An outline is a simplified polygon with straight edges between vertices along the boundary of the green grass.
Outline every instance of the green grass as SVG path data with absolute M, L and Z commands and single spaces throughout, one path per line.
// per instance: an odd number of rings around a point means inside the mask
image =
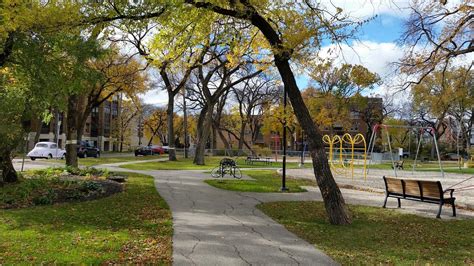
M 371 265 L 382 264 L 421 265 L 428 264 L 451 265 L 474 264 L 474 235 L 471 231 L 474 227 L 474 220 L 458 220 L 448 221 L 437 219 L 420 217 L 415 215 L 401 213 L 394 210 L 390 210 L 373 207 L 357 206 L 349 206 L 354 218 L 353 224 L 346 226 L 338 226 L 330 225 L 327 221 L 323 203 L 319 202 L 275 202 L 262 204 L 257 207 L 278 222 L 282 224 L 290 231 L 318 247 L 338 262 L 344 265 Z
M 281 187 L 281 176 L 274 170 L 249 170 L 242 173 L 251 177 L 256 180 L 235 180 L 237 179 L 229 180 L 227 179 L 223 180 L 217 179 L 213 179 L 205 180 L 206 183 L 212 186 L 223 189 L 236 191 L 249 192 L 279 192 Z M 286 186 L 288 187 L 290 192 L 302 192 L 307 191 L 304 189 L 300 186 L 316 186 L 316 182 L 313 180 L 299 179 L 287 178 L 286 182 Z
M 205 157 L 205 165 L 194 165 L 192 158 L 185 159 L 183 158 L 178 158 L 178 161 L 170 161 L 150 162 L 131 164 L 127 164 L 120 167 L 135 170 L 211 170 L 215 167 L 219 165 L 219 161 L 224 157 Z M 273 163 L 270 165 L 266 165 L 262 163 L 257 163 L 250 165 L 245 164 L 245 158 L 236 158 L 237 165 L 241 168 L 281 168 L 282 166 L 281 162 L 277 163 Z M 290 162 L 286 164 L 288 168 L 299 168 L 298 163 L 294 162 Z M 305 167 L 311 167 L 311 164 L 305 164 Z
M 127 263 L 170 264 L 172 257 L 172 222 L 171 213 L 166 203 L 156 191 L 152 177 L 130 173 L 124 192 L 100 200 L 78 203 L 62 204 L 13 210 L 0 210 L 0 264 L 68 264 L 75 263 L 86 264 Z
M 126 162 L 141 161 L 146 160 L 150 160 L 162 158 L 166 158 L 165 155 L 155 155 L 151 156 L 142 156 L 134 157 L 136 156 L 116 157 L 111 157 L 89 158 L 78 158 L 79 165 L 82 166 L 93 166 L 103 164 L 117 163 Z

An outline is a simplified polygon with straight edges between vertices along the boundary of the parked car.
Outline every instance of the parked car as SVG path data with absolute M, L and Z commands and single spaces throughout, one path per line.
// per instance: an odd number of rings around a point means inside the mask
M 150 146 L 149 146 L 155 155 L 156 154 L 164 154 L 165 152 L 164 148 L 160 146 L 156 145 L 152 145 Z
M 149 146 L 141 146 L 134 150 L 135 156 L 139 156 L 139 155 L 143 156 L 152 155 L 154 154 L 152 148 Z
M 34 160 L 38 158 L 44 158 L 48 159 L 57 158 L 61 158 L 61 159 L 65 158 L 66 151 L 60 148 L 58 148 L 56 143 L 52 142 L 38 142 L 35 146 L 27 155 L 32 160 Z
M 94 157 L 96 158 L 100 157 L 100 152 L 98 148 L 89 143 L 84 141 L 80 141 L 77 147 L 77 156 L 80 158 Z
M 169 152 L 169 146 L 162 146 L 162 147 L 164 151 L 164 153 L 168 154 Z

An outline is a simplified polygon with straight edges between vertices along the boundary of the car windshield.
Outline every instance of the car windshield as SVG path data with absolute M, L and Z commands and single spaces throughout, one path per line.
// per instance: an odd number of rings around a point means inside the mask
M 36 144 L 36 147 L 41 148 L 46 148 L 49 146 L 47 144 L 43 143 L 40 143 Z

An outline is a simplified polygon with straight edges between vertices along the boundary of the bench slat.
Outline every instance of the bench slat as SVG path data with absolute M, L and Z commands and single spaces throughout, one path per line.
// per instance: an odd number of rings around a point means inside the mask
M 405 195 L 408 196 L 421 197 L 420 187 L 419 186 L 418 181 L 414 180 L 404 180 L 405 190 Z
M 439 182 L 427 181 L 420 181 L 420 184 L 423 190 L 423 197 L 433 198 L 436 199 L 440 199 L 443 192 Z
M 403 194 L 403 188 L 402 183 L 400 179 L 392 178 L 385 177 L 387 188 L 388 192 L 392 193 Z

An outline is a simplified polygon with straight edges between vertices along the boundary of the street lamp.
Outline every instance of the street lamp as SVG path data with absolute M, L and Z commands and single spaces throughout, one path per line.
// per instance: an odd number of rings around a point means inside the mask
M 57 126 L 56 137 L 57 135 L 56 140 L 56 159 L 58 159 L 58 149 L 59 141 L 60 133 L 61 121 L 58 121 Z
M 186 86 L 182 89 L 184 89 L 183 94 L 183 120 L 184 138 L 184 158 L 188 158 L 187 142 L 188 137 L 187 124 L 187 115 L 186 98 L 188 90 L 188 89 Z
M 287 133 L 286 129 L 287 123 L 286 111 L 287 101 L 287 95 L 286 88 L 287 87 L 283 86 L 283 104 L 284 108 L 283 113 L 284 117 L 283 124 L 283 138 L 282 142 L 283 142 L 282 171 L 282 185 L 281 190 L 282 192 L 286 191 L 290 191 L 289 190 L 286 186 L 286 159 Z

